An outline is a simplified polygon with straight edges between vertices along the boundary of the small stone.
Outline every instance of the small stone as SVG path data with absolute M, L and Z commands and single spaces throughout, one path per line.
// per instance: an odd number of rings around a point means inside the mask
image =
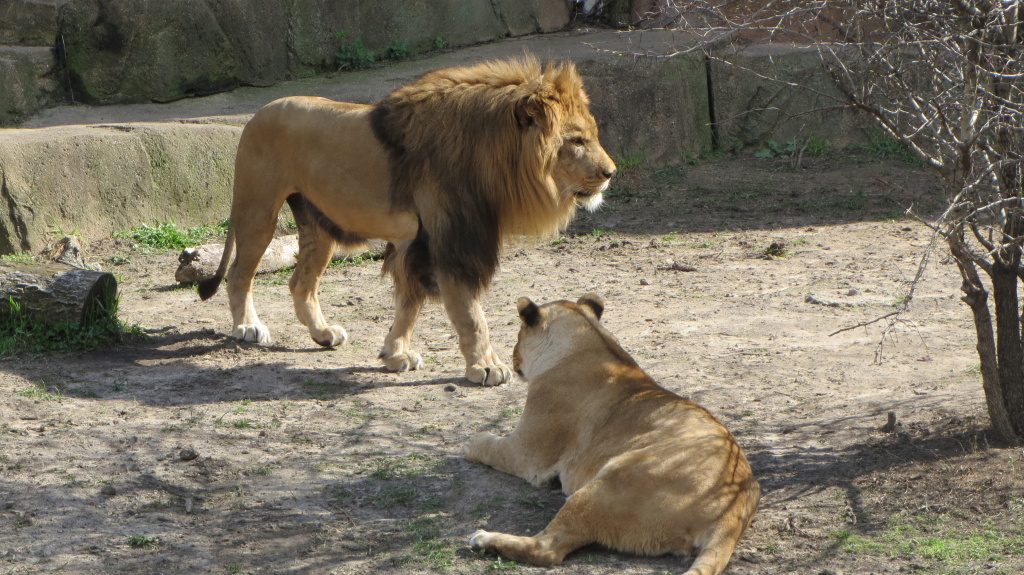
M 448 392 L 452 392 L 456 391 L 456 386 L 453 384 L 448 384 L 443 387 L 444 391 Z
M 190 446 L 182 449 L 179 453 L 180 459 L 184 461 L 191 461 L 196 459 L 199 455 L 195 449 Z
M 646 279 L 641 278 L 639 282 L 640 284 L 646 286 L 646 285 L 650 285 L 650 282 Z
M 117 495 L 116 489 L 112 485 L 106 484 L 101 487 L 100 492 L 103 495 L 110 497 Z
M 849 296 L 856 296 L 860 294 L 860 290 L 854 287 L 851 287 L 848 291 L 846 295 Z

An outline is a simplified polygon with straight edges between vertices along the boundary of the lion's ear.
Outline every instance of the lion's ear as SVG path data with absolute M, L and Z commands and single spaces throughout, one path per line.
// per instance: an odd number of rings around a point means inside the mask
M 589 308 L 598 320 L 600 320 L 604 310 L 604 303 L 601 297 L 595 293 L 587 293 L 580 298 L 577 303 L 578 305 Z
M 535 94 L 530 94 L 520 98 L 515 106 L 515 113 L 516 119 L 520 127 L 524 129 L 545 123 L 547 111 L 542 98 Z
M 530 327 L 536 326 L 540 320 L 540 309 L 533 301 L 526 297 L 520 297 L 517 301 L 517 307 L 519 315 L 523 323 Z

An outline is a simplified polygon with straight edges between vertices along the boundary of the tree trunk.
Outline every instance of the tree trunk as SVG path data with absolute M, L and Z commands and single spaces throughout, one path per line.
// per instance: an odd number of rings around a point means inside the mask
M 28 264 L 0 261 L 0 318 L 8 319 L 16 308 L 24 316 L 49 324 L 66 323 L 89 324 L 100 319 L 111 319 L 116 312 L 117 282 L 112 273 L 76 268 L 57 263 Z
M 993 429 L 1000 440 L 1007 443 L 1018 443 L 1020 439 L 1017 435 L 1005 402 L 1001 384 L 994 328 L 987 301 L 988 295 L 981 281 L 975 264 L 963 242 L 962 229 L 947 236 L 947 242 L 963 279 L 961 289 L 964 294 L 961 300 L 971 308 L 976 330 L 977 344 L 982 382 L 989 414 Z

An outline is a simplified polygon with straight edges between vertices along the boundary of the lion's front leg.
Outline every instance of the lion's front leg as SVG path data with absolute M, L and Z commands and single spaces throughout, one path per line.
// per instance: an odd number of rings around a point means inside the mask
M 459 336 L 460 348 L 466 361 L 466 376 L 471 382 L 489 386 L 494 386 L 510 381 L 513 375 L 511 369 L 502 362 L 492 348 L 489 341 L 489 332 L 482 306 L 476 291 L 457 281 L 439 278 L 440 290 L 445 309 Z
M 499 437 L 487 432 L 481 432 L 471 436 L 464 445 L 463 452 L 467 460 L 484 464 L 498 470 L 521 478 L 537 486 L 548 485 L 557 474 L 556 468 L 557 458 L 553 461 L 547 461 L 547 457 L 538 455 L 538 450 L 532 449 L 515 432 L 505 437 Z
M 411 340 L 414 327 L 423 303 L 424 299 L 408 293 L 396 286 L 396 303 L 395 320 L 386 337 L 379 356 L 383 361 L 387 370 L 401 372 L 419 369 L 422 365 L 422 360 L 420 355 L 412 349 Z

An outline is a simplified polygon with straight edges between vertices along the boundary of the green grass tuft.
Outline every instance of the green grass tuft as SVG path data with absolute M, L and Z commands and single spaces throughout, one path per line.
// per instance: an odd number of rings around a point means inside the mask
M 101 308 L 83 323 L 73 322 L 46 323 L 35 317 L 22 311 L 20 305 L 12 298 L 8 299 L 9 313 L 0 316 L 0 358 L 22 354 L 67 353 L 93 351 L 116 344 L 143 338 L 144 334 L 140 326 L 127 324 L 116 318 L 119 296 L 115 295 L 110 298 L 99 298 L 108 301 L 107 305 L 99 304 Z
M 223 221 L 219 224 L 210 226 L 202 226 L 183 230 L 178 228 L 174 220 L 165 222 L 158 222 L 152 226 L 144 224 L 130 229 L 126 231 L 116 232 L 114 237 L 121 237 L 129 240 L 139 245 L 157 249 L 182 249 L 200 244 L 223 234 L 227 228 L 227 220 Z

